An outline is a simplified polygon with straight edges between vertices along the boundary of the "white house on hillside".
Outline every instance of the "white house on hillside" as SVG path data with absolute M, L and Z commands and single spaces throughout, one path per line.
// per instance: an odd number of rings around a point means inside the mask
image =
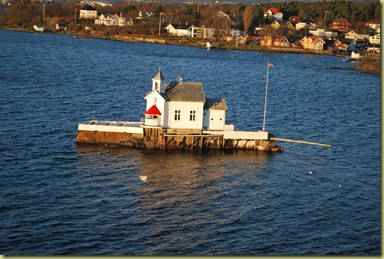
M 345 33 L 345 38 L 348 39 L 359 40 L 364 41 L 365 39 L 369 39 L 369 37 L 370 35 L 366 33 L 359 32 L 352 30 Z
M 43 26 L 39 26 L 35 25 L 34 24 L 33 29 L 38 32 L 43 32 L 44 31 L 44 27 Z
M 380 22 L 368 22 L 367 21 L 366 26 L 372 29 L 377 33 L 380 33 Z
M 176 36 L 188 36 L 188 37 L 192 35 L 192 26 L 188 25 L 170 24 L 165 27 L 165 28 L 167 31 L 167 33 Z
M 92 5 L 86 4 L 80 11 L 80 18 L 89 19 L 93 19 L 97 18 L 97 10 L 91 6 Z
M 151 12 L 145 12 L 144 15 L 142 11 L 139 11 L 139 13 L 137 17 L 135 18 L 138 20 L 150 19 L 154 14 Z
M 197 27 L 193 25 L 191 27 L 191 37 L 194 38 L 212 38 L 214 34 L 215 30 L 215 28 L 207 28 L 203 26 L 204 27 Z
M 145 96 L 146 102 L 146 107 L 144 127 L 158 127 L 168 129 L 176 129 L 187 130 L 190 132 L 200 132 L 203 130 L 224 131 L 226 112 L 228 108 L 225 99 L 206 99 L 204 92 L 202 82 L 182 82 L 184 81 L 166 83 L 166 81 L 162 74 L 161 68 L 158 72 L 152 80 L 152 91 Z
M 311 34 L 314 36 L 316 36 L 324 38 L 337 38 L 338 34 L 338 32 L 336 31 L 328 30 L 321 28 L 313 28 L 315 29 L 310 29 L 309 32 Z
M 369 37 L 369 42 L 372 44 L 380 45 L 380 34 L 376 34 Z
M 108 15 L 101 14 L 98 19 L 95 19 L 95 24 L 111 26 L 111 25 L 118 26 L 124 26 L 126 25 L 125 18 L 121 16 L 123 15 L 118 16 L 117 14 L 113 15 L 108 14 Z
M 295 28 L 297 30 L 299 30 L 305 28 L 314 29 L 318 27 L 317 25 L 311 22 L 307 21 L 308 22 L 300 22 L 296 23 Z

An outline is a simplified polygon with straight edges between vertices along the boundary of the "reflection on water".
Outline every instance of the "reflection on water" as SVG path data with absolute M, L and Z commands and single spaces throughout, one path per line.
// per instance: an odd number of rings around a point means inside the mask
M 256 174 L 261 173 L 267 165 L 268 159 L 280 154 L 269 153 L 257 151 L 219 150 L 200 150 L 192 151 L 170 150 L 139 150 L 116 146 L 105 146 L 81 144 L 77 144 L 76 149 L 77 153 L 82 159 L 82 163 L 91 166 L 97 161 L 99 167 L 101 159 L 106 162 L 100 165 L 106 170 L 113 172 L 123 168 L 130 169 L 135 166 L 138 166 L 139 174 L 147 176 L 147 181 L 153 185 L 166 183 L 164 181 L 180 185 L 188 185 L 196 181 L 202 181 L 206 178 L 214 177 L 219 178 L 231 173 L 238 173 L 244 171 L 251 171 Z
M 114 192 L 119 192 L 119 183 L 126 193 L 117 200 L 106 194 L 108 201 L 118 207 L 141 232 L 138 238 L 143 242 L 150 242 L 149 246 L 151 250 L 145 251 L 141 254 L 154 254 L 175 253 L 182 251 L 190 255 L 212 242 L 216 242 L 220 231 L 227 231 L 228 226 L 239 220 L 240 215 L 243 211 L 251 213 L 257 204 L 253 199 L 266 191 L 263 186 L 263 176 L 269 160 L 278 154 L 250 151 L 227 151 L 223 152 L 218 150 L 199 151 L 161 150 L 139 150 L 113 146 L 99 146 L 78 144 L 77 149 L 82 169 L 89 165 L 87 172 L 79 172 L 82 176 L 83 181 L 87 181 L 89 186 L 97 182 L 99 188 L 103 182 L 96 179 L 100 177 L 104 180 L 104 186 L 100 191 L 104 192 L 110 186 L 114 186 Z M 98 168 L 98 174 L 93 176 L 92 167 L 97 160 L 99 167 L 102 160 L 104 168 Z M 196 241 L 197 237 L 202 240 L 203 244 Z M 146 176 L 145 182 L 141 176 Z M 102 171 L 104 176 L 99 176 Z M 115 179 L 109 179 L 112 175 Z M 110 181 L 118 183 L 111 184 Z

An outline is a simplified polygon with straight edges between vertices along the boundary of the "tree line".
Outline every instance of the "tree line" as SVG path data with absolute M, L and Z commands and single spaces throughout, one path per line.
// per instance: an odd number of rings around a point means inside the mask
M 162 12 L 163 26 L 169 23 L 176 24 L 202 26 L 226 30 L 231 29 L 236 29 L 244 31 L 251 36 L 256 26 L 265 25 L 271 22 L 263 16 L 264 11 L 271 7 L 277 7 L 284 15 L 284 20 L 288 20 L 292 15 L 304 20 L 327 25 L 337 18 L 346 18 L 356 30 L 362 28 L 367 21 L 380 21 L 381 10 L 379 1 L 369 0 L 362 2 L 340 0 L 334 1 L 324 1 L 308 2 L 297 1 L 268 3 L 246 4 L 241 3 L 220 5 L 210 4 L 181 4 L 154 2 L 149 3 L 137 2 L 130 2 L 119 3 L 109 6 L 95 6 L 99 14 L 121 14 L 128 20 L 135 20 L 141 10 L 144 19 L 124 28 L 125 33 L 146 34 L 155 34 L 158 30 L 159 19 Z M 15 0 L 9 4 L 0 6 L 0 27 L 17 27 L 30 28 L 34 25 L 44 24 L 46 28 L 51 29 L 58 23 L 65 24 L 69 30 L 79 30 L 85 25 L 94 27 L 94 20 L 79 20 L 79 12 L 82 7 L 78 1 L 70 1 L 63 3 L 51 3 L 31 2 L 31 0 Z M 220 11 L 227 16 L 217 15 Z M 150 16 L 146 17 L 147 12 Z

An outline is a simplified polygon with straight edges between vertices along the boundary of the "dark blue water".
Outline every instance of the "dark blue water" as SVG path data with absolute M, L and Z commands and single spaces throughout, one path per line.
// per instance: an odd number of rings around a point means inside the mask
M 338 57 L 237 51 L 207 50 L 196 48 L 83 39 L 75 39 L 68 35 L 31 34 L 18 32 L 0 31 L 0 116 L 1 120 L 0 143 L 0 254 L 9 255 L 318 255 L 377 255 L 381 253 L 380 234 L 380 77 L 343 69 L 354 66 Z M 266 67 L 268 60 L 276 66 L 270 70 L 266 129 L 277 137 L 306 140 L 333 144 L 330 148 L 279 142 L 286 150 L 282 153 L 272 154 L 260 152 L 226 151 L 146 151 L 108 146 L 77 145 L 75 141 L 78 123 L 91 119 L 139 121 L 145 110 L 145 94 L 151 90 L 151 81 L 160 65 L 168 81 L 176 81 L 179 74 L 187 81 L 203 82 L 205 93 L 210 98 L 226 98 L 228 105 L 227 120 L 240 130 L 258 130 L 262 128 Z M 142 175 L 147 176 L 147 183 L 140 180 Z

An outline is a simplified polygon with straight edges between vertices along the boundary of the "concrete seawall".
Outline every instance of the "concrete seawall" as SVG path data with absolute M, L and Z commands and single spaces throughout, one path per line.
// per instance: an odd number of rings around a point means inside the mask
M 276 152 L 280 152 L 284 150 L 282 147 L 277 146 L 274 140 L 271 140 L 272 135 L 267 132 L 225 131 L 210 132 L 194 131 L 189 133 L 185 130 L 177 132 L 155 127 L 141 127 L 140 123 L 130 122 L 94 121 L 89 121 L 84 123 L 79 124 L 77 137 L 76 141 L 80 143 L 85 143 L 128 146 L 133 148 L 162 149 L 184 149 L 188 150 L 199 149 L 227 149 L 250 150 L 256 150 Z

